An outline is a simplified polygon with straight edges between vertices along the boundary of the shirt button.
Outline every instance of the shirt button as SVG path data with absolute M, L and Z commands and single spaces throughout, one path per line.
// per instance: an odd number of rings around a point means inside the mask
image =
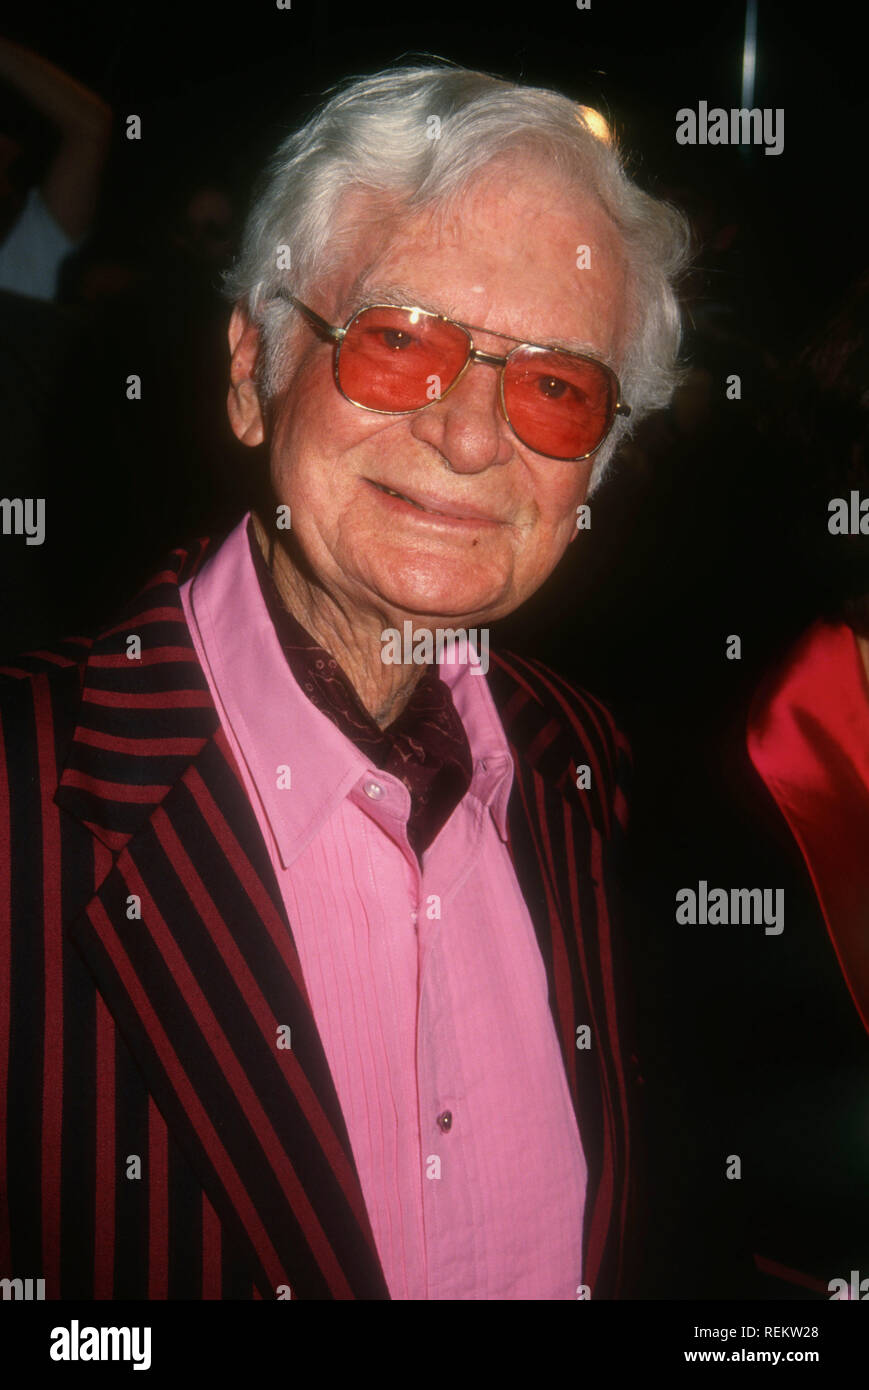
M 384 794 L 384 790 L 380 783 L 369 781 L 364 786 L 365 793 L 372 799 L 380 799 Z
M 449 1132 L 452 1126 L 453 1118 L 451 1112 L 448 1110 L 441 1113 L 437 1119 L 437 1123 L 442 1132 Z

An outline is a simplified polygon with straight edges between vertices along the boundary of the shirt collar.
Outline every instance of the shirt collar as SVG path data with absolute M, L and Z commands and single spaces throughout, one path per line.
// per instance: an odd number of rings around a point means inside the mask
M 300 690 L 282 650 L 259 585 L 247 539 L 249 512 L 182 591 L 198 653 L 206 670 L 222 718 L 230 727 L 270 828 L 283 866 L 288 868 L 359 782 L 383 774 Z M 513 777 L 513 759 L 485 677 L 473 674 L 469 667 L 445 656 L 439 668 L 468 736 L 474 770 L 469 794 L 488 807 L 502 840 L 507 841 L 507 810 Z

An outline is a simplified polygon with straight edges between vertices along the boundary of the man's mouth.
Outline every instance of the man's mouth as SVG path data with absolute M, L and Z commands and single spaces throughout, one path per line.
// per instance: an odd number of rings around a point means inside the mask
M 383 485 L 375 483 L 373 485 L 379 490 L 387 495 L 395 497 L 406 502 L 420 510 L 428 512 L 430 510 L 405 495 Z
M 495 526 L 502 524 L 498 518 L 476 507 L 458 501 L 454 502 L 426 495 L 423 500 L 403 493 L 387 485 L 368 479 L 372 486 L 383 494 L 401 501 L 421 512 L 438 518 L 444 522 L 463 522 L 470 524 Z

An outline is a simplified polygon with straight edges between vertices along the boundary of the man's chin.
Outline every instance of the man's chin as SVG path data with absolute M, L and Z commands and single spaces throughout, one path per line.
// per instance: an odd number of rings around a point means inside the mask
M 440 589 L 434 593 L 411 588 L 402 589 L 393 587 L 381 591 L 381 602 L 392 626 L 399 626 L 406 621 L 431 628 L 479 626 L 493 620 L 505 610 L 489 596 L 477 593 L 462 594 L 455 586 L 449 594 Z
M 383 603 L 403 618 L 441 619 L 445 622 L 482 620 L 504 611 L 508 588 L 502 566 L 493 567 L 495 572 L 472 575 L 473 559 L 467 555 L 459 557 L 415 555 L 407 564 L 380 563 L 371 580 Z

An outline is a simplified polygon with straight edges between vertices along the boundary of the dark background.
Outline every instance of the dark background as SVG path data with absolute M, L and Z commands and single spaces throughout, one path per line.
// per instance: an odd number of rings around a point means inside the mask
M 257 170 L 274 145 L 340 79 L 431 54 L 526 83 L 552 86 L 606 113 L 628 151 L 634 178 L 687 211 L 696 232 L 696 268 L 683 285 L 690 378 L 673 407 L 648 422 L 592 505 L 593 521 L 544 589 L 492 639 L 541 658 L 608 701 L 630 734 L 636 769 L 627 920 L 648 1099 L 652 1213 L 643 1279 L 647 1297 L 800 1297 L 799 1290 L 755 1281 L 758 1252 L 825 1281 L 839 1274 L 841 1233 L 860 1183 L 849 1127 L 851 1084 L 819 1058 L 811 1038 L 823 1031 L 834 1054 L 858 1045 L 847 1001 L 803 870 L 746 762 L 742 732 L 746 703 L 760 676 L 817 615 L 836 612 L 842 581 L 825 548 L 829 461 L 823 445 L 794 451 L 777 428 L 792 361 L 865 268 L 865 51 L 848 5 L 759 5 L 755 107 L 785 108 L 784 153 L 675 144 L 679 107 L 740 106 L 744 5 L 603 3 L 581 12 L 572 3 L 392 5 L 253 0 L 226 8 L 197 4 L 43 5 L 6 31 L 102 94 L 117 115 L 96 230 L 64 271 L 59 304 L 29 316 L 4 295 L 0 395 L 7 430 L 0 485 L 5 496 L 45 496 L 48 538 L 42 548 L 3 538 L 0 655 L 89 629 L 111 616 L 175 543 L 228 530 L 245 508 L 261 460 L 234 441 L 225 418 L 228 308 L 216 290 L 224 254 L 191 238 L 188 207 L 197 189 L 217 190 L 232 214 L 218 236 L 232 250 Z M 778 939 L 744 926 L 738 938 L 673 928 L 673 893 L 703 877 L 717 884 L 784 886 L 801 906 Z M 0 127 L 23 147 L 14 175 L 22 189 L 39 178 L 51 151 L 51 134 L 8 89 L 0 90 Z M 724 1183 L 724 1154 L 746 1154 L 743 1183 Z M 143 401 L 126 402 L 123 383 L 130 372 L 143 376 Z M 123 138 L 127 114 L 142 116 L 142 141 Z M 742 661 L 724 659 L 727 635 L 742 637 Z M 725 400 L 725 377 L 741 376 L 742 401 Z M 824 1153 L 838 1148 L 838 1176 L 824 1170 Z

